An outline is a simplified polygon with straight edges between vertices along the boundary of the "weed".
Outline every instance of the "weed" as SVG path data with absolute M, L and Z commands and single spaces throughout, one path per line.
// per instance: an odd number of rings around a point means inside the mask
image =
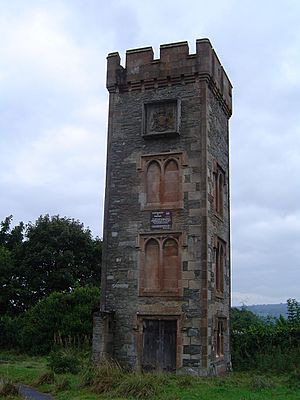
M 63 391 L 70 389 L 71 384 L 70 383 L 69 379 L 65 377 L 62 378 L 57 380 L 57 381 L 55 385 L 55 390 L 56 392 Z
M 100 364 L 94 367 L 94 370 L 89 371 L 90 375 L 86 377 L 86 382 L 90 380 L 93 391 L 97 393 L 104 393 L 112 391 L 120 382 L 124 375 L 123 371 L 119 364 L 113 361 L 106 360 Z
M 37 378 L 36 382 L 36 385 L 49 384 L 51 384 L 55 382 L 55 376 L 53 371 L 47 371 L 43 373 Z
M 1 382 L 0 383 L 0 395 L 4 397 L 13 396 L 18 396 L 18 390 L 16 386 L 9 380 L 5 380 Z
M 63 350 L 54 351 L 50 353 L 48 360 L 48 365 L 52 371 L 58 374 L 71 372 L 73 374 L 77 374 L 80 369 L 80 361 L 78 357 L 72 349 L 61 349 Z
M 132 373 L 124 376 L 122 380 L 119 384 L 116 389 L 116 393 L 126 397 L 130 396 L 136 399 L 146 399 L 150 398 L 155 397 L 161 392 L 165 378 L 162 376 L 149 373 L 146 374 Z

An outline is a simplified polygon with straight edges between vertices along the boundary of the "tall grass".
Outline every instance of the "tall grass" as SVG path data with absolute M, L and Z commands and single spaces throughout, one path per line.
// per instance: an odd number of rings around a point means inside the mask
M 163 375 L 147 373 L 139 373 L 124 371 L 120 365 L 116 362 L 107 360 L 96 366 L 89 365 L 82 374 L 82 386 L 90 386 L 94 392 L 98 394 L 109 393 L 124 397 L 131 397 L 137 399 L 143 399 L 154 398 L 162 391 L 164 383 L 167 381 L 167 377 Z

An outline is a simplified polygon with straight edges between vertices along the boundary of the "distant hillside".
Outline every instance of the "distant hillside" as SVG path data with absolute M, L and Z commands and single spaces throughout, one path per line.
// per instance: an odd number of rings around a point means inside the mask
M 272 316 L 277 318 L 281 315 L 283 315 L 286 319 L 287 317 L 287 304 L 285 303 L 282 303 L 278 304 L 266 304 L 256 305 L 244 306 L 246 309 L 260 316 L 266 317 L 268 316 Z M 240 307 L 236 307 L 240 309 L 243 307 L 241 306 Z

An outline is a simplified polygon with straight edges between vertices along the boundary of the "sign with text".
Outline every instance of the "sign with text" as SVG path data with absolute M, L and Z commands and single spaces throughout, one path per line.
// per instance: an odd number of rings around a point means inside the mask
M 167 230 L 172 228 L 172 215 L 171 211 L 153 211 L 151 212 L 150 221 L 150 228 L 153 229 L 167 229 Z

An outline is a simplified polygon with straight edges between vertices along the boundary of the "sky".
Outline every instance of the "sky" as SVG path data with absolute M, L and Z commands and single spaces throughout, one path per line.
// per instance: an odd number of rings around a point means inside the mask
M 77 219 L 91 229 L 93 235 L 102 237 L 102 223 L 105 170 L 108 94 L 105 87 L 107 54 L 118 50 L 124 66 L 125 49 L 152 46 L 158 59 L 160 44 L 187 40 L 191 53 L 195 53 L 196 38 L 209 38 L 232 82 L 234 111 L 230 123 L 232 254 L 232 300 L 234 305 L 284 302 L 291 297 L 300 300 L 300 87 L 300 2 L 296 0 L 229 0 L 208 2 L 203 0 L 168 1 L 110 0 L 0 0 L 0 221 L 12 213 L 15 223 L 34 221 L 41 215 L 47 214 L 64 216 Z

